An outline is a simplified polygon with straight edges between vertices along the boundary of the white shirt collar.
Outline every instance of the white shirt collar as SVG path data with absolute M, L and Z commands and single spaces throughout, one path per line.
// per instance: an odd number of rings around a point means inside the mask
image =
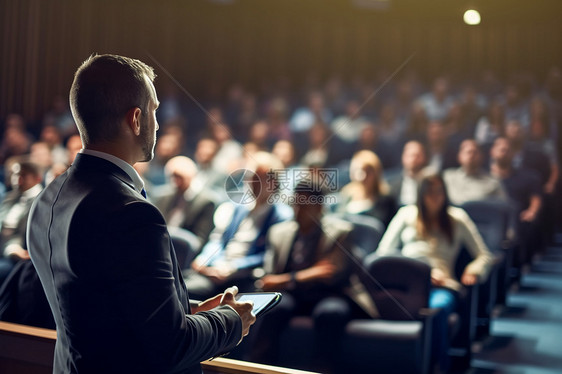
M 36 185 L 27 190 L 22 193 L 22 198 L 29 199 L 34 198 L 41 192 L 43 188 L 40 183 Z
M 123 160 L 117 157 L 107 153 L 93 150 L 89 149 L 81 149 L 80 153 L 92 156 L 101 158 L 110 162 L 114 164 L 127 173 L 132 180 L 135 190 L 140 193 L 144 187 L 144 182 L 135 169 L 129 164 Z

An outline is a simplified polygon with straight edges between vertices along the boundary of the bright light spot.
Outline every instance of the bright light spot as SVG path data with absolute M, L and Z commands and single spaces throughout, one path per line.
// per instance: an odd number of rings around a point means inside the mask
M 480 24 L 481 18 L 480 14 L 477 10 L 470 9 L 465 12 L 463 17 L 464 21 L 467 25 L 476 25 Z

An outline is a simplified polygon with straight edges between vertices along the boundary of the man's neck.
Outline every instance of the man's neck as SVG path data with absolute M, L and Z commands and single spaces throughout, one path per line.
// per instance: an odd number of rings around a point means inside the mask
M 132 154 L 128 148 L 116 143 L 99 143 L 97 144 L 89 144 L 83 148 L 86 149 L 106 153 L 121 159 L 126 162 L 132 166 L 137 162 L 138 162 Z

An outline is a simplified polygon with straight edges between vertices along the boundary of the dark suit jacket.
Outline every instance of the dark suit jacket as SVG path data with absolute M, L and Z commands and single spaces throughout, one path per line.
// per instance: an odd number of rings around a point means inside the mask
M 183 219 L 179 227 L 189 231 L 196 235 L 200 239 L 202 244 L 206 242 L 210 233 L 214 227 L 213 218 L 214 212 L 216 208 L 216 204 L 214 199 L 210 194 L 205 191 L 200 191 L 190 200 L 186 200 L 183 210 Z M 175 189 L 157 198 L 154 202 L 155 206 L 161 211 L 168 221 L 174 208 L 174 201 L 176 197 Z
M 101 158 L 79 154 L 69 170 L 52 182 L 36 199 L 31 211 L 28 238 L 29 251 L 44 288 L 56 322 L 58 338 L 56 343 L 54 373 L 201 373 L 199 361 L 232 349 L 241 338 L 241 319 L 232 308 L 225 306 L 206 312 L 190 315 L 187 291 L 178 270 L 175 255 L 162 214 L 135 190 L 128 175 L 117 166 Z

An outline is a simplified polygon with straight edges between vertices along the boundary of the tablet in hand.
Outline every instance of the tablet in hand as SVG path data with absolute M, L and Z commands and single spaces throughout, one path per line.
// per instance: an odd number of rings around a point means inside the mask
M 281 293 L 275 292 L 259 292 L 255 293 L 246 293 L 238 294 L 235 298 L 239 301 L 252 301 L 254 305 L 253 306 L 252 312 L 256 317 L 260 316 L 264 314 L 270 310 L 276 305 L 280 302 L 282 296 Z

